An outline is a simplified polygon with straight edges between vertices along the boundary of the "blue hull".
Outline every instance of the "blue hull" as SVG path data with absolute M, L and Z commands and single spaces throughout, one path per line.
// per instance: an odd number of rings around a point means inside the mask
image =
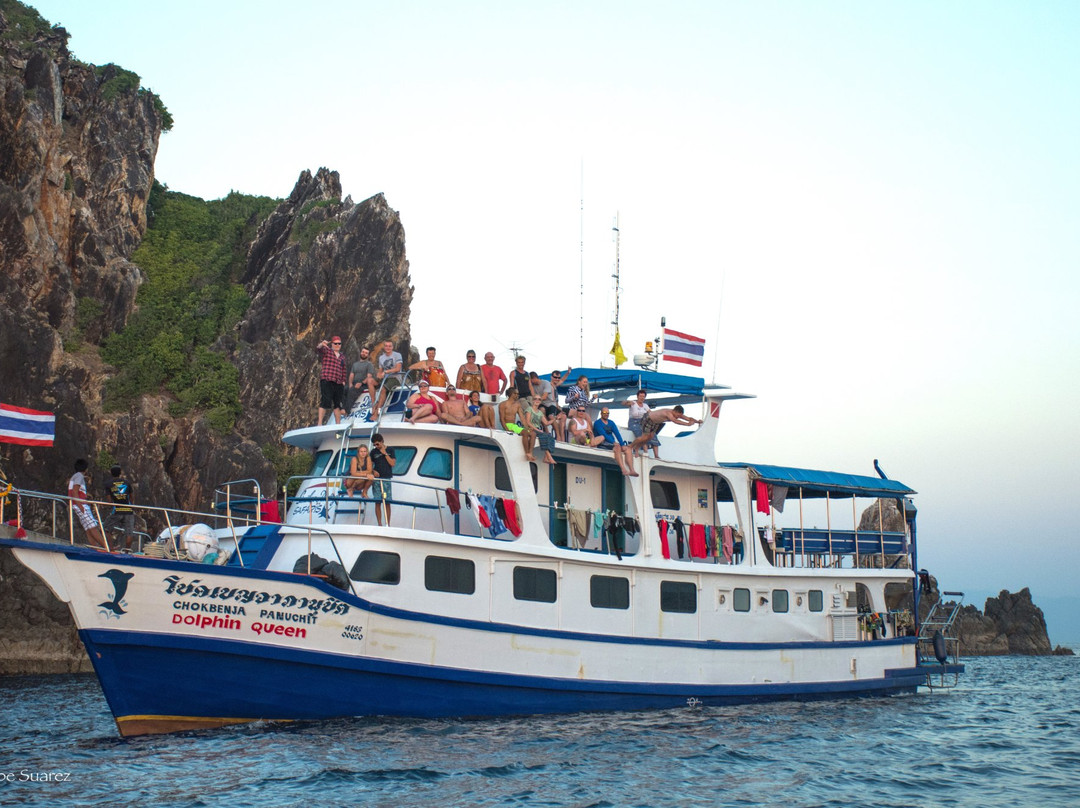
M 925 680 L 925 673 L 917 668 L 890 671 L 881 679 L 797 684 L 717 685 L 666 685 L 569 680 L 465 671 L 211 639 L 102 630 L 80 632 L 122 735 L 212 727 L 254 720 L 308 720 L 355 716 L 479 717 L 588 711 L 631 710 L 744 703 L 754 701 L 913 693 Z

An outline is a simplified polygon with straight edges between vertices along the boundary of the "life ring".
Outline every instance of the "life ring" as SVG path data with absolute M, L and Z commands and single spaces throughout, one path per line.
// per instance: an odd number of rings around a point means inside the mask
M 932 640 L 933 649 L 935 657 L 940 664 L 946 664 L 948 657 L 945 638 L 940 630 L 936 630 L 933 635 Z

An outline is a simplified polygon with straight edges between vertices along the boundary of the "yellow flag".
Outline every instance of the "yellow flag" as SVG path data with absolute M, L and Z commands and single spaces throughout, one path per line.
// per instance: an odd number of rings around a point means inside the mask
M 609 353 L 613 355 L 616 368 L 627 361 L 627 357 L 624 353 L 621 345 L 619 332 L 617 330 L 615 337 L 614 343 Z

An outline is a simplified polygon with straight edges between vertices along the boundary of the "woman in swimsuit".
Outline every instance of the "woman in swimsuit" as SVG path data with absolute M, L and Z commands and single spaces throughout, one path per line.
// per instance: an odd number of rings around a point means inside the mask
M 480 367 L 476 362 L 476 352 L 470 349 L 467 353 L 467 359 L 466 363 L 460 366 L 457 374 L 456 385 L 458 389 L 465 391 L 481 391 L 483 388 L 483 382 Z
M 428 381 L 420 381 L 419 390 L 410 397 L 406 405 L 411 411 L 411 415 L 406 419 L 411 423 L 438 423 L 437 402 L 428 396 L 430 387 Z

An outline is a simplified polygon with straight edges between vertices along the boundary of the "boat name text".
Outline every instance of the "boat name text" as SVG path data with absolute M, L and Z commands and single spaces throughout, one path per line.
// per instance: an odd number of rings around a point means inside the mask
M 346 615 L 350 609 L 348 604 L 335 598 L 311 598 L 293 595 L 285 595 L 257 590 L 224 586 L 208 586 L 198 578 L 186 583 L 179 575 L 170 575 L 162 580 L 167 584 L 166 594 L 202 599 L 233 601 L 245 604 L 250 603 L 306 610 L 313 614 L 320 612 L 331 614 Z

